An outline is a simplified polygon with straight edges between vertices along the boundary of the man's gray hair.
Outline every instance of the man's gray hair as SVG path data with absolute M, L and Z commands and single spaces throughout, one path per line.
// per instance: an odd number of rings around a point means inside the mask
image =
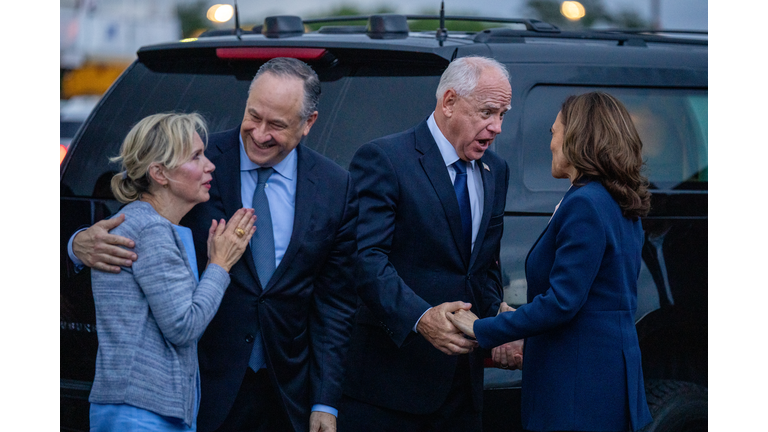
M 307 120 L 312 113 L 316 111 L 318 105 L 321 92 L 320 80 L 314 70 L 304 62 L 293 58 L 282 57 L 271 59 L 260 67 L 250 85 L 248 94 L 249 96 L 254 84 L 259 77 L 267 72 L 279 77 L 291 77 L 299 79 L 304 83 L 304 98 L 300 115 L 302 121 Z
M 436 97 L 439 101 L 448 89 L 452 89 L 456 92 L 458 96 L 465 97 L 469 96 L 474 90 L 484 69 L 491 68 L 495 68 L 509 81 L 510 77 L 506 67 L 494 59 L 480 56 L 468 56 L 459 58 L 451 62 L 442 75 L 436 91 Z

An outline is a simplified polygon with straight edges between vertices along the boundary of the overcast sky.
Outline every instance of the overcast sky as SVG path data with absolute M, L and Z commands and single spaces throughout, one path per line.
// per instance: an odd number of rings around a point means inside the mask
M 440 0 L 332 0 L 328 1 L 306 0 L 283 0 L 277 1 L 238 0 L 238 5 L 241 15 L 241 20 L 250 21 L 261 19 L 266 16 L 278 14 L 289 14 L 303 16 L 322 13 L 342 4 L 355 5 L 365 12 L 373 10 L 384 4 L 399 13 L 421 13 L 426 9 L 439 10 Z M 661 4 L 661 28 L 671 29 L 708 30 L 708 0 L 659 0 Z M 446 15 L 470 13 L 483 16 L 518 18 L 523 17 L 525 0 L 445 0 Z M 634 10 L 644 18 L 650 20 L 651 8 L 651 0 L 603 0 L 606 7 L 615 12 L 624 9 Z

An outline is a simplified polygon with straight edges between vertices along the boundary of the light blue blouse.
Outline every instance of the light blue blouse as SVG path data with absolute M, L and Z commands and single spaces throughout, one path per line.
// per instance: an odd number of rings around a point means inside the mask
M 177 225 L 173 225 L 183 244 L 187 255 L 189 265 L 190 265 L 194 275 L 197 282 L 199 282 L 199 278 L 198 269 L 194 244 L 192 232 L 190 228 L 185 227 Z

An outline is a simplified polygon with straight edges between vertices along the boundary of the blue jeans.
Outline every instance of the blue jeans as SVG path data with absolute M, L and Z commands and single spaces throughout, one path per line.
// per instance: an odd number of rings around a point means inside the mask
M 125 404 L 91 404 L 89 416 L 90 420 L 90 432 L 120 432 L 143 431 L 184 432 L 196 432 L 196 421 L 200 400 L 200 379 L 198 371 L 195 395 L 196 399 L 195 410 L 191 427 L 187 426 L 182 419 L 171 417 L 162 416 L 150 411 Z

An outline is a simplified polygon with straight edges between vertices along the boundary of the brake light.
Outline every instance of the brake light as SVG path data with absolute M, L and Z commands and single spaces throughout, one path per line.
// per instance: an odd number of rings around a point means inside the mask
M 305 61 L 319 59 L 326 54 L 327 50 L 322 48 L 275 47 L 239 47 L 235 48 L 216 48 L 217 57 L 223 59 L 246 60 L 268 60 L 279 57 L 289 57 Z
M 67 152 L 67 147 L 64 147 L 66 146 L 60 144 L 60 165 L 63 160 Z

